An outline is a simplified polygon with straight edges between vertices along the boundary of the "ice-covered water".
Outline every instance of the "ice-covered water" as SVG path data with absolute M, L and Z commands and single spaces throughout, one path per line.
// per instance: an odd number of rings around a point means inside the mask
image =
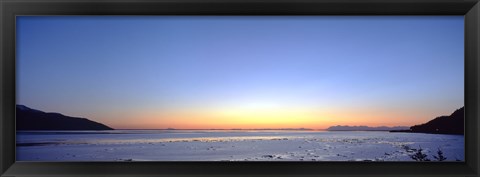
M 17 132 L 17 161 L 412 161 L 411 155 L 421 148 L 430 160 L 435 160 L 433 156 L 438 156 L 437 151 L 441 150 L 448 161 L 464 161 L 464 135 L 448 135 L 413 133 L 393 133 L 378 131 L 246 131 L 156 130 L 114 130 L 112 131 L 27 131 Z

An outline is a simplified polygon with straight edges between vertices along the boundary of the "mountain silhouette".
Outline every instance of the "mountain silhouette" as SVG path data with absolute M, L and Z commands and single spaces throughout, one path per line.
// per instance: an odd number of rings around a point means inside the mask
M 408 130 L 390 131 L 393 132 L 405 132 L 422 133 L 445 134 L 464 134 L 464 107 L 461 108 L 455 111 L 450 115 L 448 116 L 443 116 L 437 117 L 423 124 L 413 126 Z
M 85 118 L 72 117 L 63 115 L 59 113 L 48 113 L 30 108 L 26 106 L 22 105 L 16 105 L 16 125 L 17 131 L 20 130 L 113 130 L 113 129 L 103 124 L 96 122 L 90 120 Z
M 462 107 L 454 112 L 449 116 L 441 116 L 434 119 L 426 123 L 418 125 L 413 126 L 409 129 L 413 132 L 429 133 L 450 134 L 464 134 L 464 107 Z

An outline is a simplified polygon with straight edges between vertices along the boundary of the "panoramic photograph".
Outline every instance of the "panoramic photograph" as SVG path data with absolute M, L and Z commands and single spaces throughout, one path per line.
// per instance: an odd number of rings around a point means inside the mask
M 304 161 L 410 162 L 465 162 L 464 112 L 464 16 L 16 16 L 16 161 L 65 162 L 90 161 L 126 162 L 149 161 Z

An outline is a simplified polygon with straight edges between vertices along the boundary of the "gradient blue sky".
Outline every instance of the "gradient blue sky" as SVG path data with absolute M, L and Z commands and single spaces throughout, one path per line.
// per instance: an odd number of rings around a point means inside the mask
M 408 126 L 427 121 L 437 116 L 449 114 L 464 105 L 464 16 L 270 16 L 217 16 L 19 16 L 17 20 L 17 103 L 48 112 L 58 112 L 68 115 L 88 118 L 118 128 L 267 128 L 290 127 L 323 128 L 333 125 L 404 125 Z

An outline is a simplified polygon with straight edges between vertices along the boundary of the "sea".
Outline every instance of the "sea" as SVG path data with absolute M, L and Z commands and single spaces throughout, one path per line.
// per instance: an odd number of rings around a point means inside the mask
M 422 133 L 394 133 L 386 131 L 316 131 L 294 130 L 111 130 L 107 131 L 18 131 L 16 135 L 16 161 L 65 161 L 69 162 L 86 161 L 192 161 L 394 161 L 398 162 L 411 161 L 417 161 L 413 157 L 418 153 L 428 155 L 422 160 L 463 162 L 465 158 L 465 141 L 463 135 L 428 134 Z

